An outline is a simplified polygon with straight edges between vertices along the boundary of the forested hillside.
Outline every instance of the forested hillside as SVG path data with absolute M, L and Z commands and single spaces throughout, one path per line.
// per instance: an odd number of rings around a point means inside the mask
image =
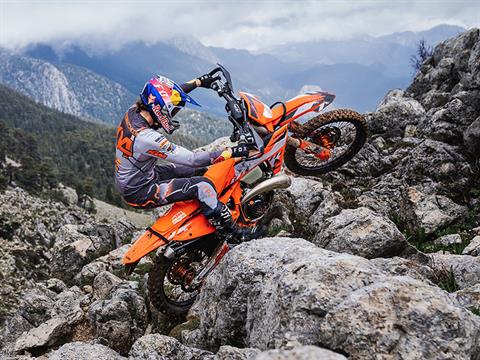
M 115 127 L 86 121 L 74 116 L 62 113 L 36 103 L 7 87 L 0 85 L 0 131 L 2 138 L 0 145 L 0 183 L 4 185 L 13 181 L 30 191 L 37 193 L 43 192 L 49 195 L 60 195 L 54 190 L 59 182 L 75 188 L 79 194 L 85 193 L 114 204 L 121 205 L 121 199 L 114 189 L 113 174 Z M 199 144 L 197 140 L 185 135 L 173 136 L 174 141 L 190 148 L 196 148 Z M 6 157 L 13 161 L 7 161 Z

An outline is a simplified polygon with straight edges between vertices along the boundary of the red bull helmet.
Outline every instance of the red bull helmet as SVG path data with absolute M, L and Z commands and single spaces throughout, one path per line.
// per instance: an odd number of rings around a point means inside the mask
M 173 133 L 180 125 L 173 118 L 178 112 L 182 108 L 188 103 L 198 106 L 200 106 L 197 102 L 183 91 L 180 86 L 168 78 L 158 75 L 156 75 L 146 83 L 140 95 L 141 100 L 147 107 L 149 112 L 152 117 L 157 128 L 161 127 L 169 134 Z

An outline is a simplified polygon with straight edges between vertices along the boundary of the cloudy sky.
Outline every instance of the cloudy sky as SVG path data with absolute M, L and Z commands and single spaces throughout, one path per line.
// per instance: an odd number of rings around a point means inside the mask
M 338 39 L 366 35 L 376 36 L 406 30 L 425 30 L 439 24 L 453 24 L 468 28 L 480 25 L 480 1 L 435 1 L 431 0 L 393 1 L 374 0 L 362 1 L 280 0 L 232 1 L 228 0 L 194 1 L 136 1 L 114 0 L 84 1 L 54 0 L 24 1 L 0 0 L 0 46 L 15 47 L 38 41 L 53 42 L 66 40 L 115 47 L 127 41 L 141 39 L 151 43 L 179 35 L 192 35 L 207 45 L 259 50 L 278 44 L 318 39 Z

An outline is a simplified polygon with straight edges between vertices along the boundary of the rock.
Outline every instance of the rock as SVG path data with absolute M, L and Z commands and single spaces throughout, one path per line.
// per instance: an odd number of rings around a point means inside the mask
M 103 345 L 99 344 L 90 344 L 79 342 L 71 342 L 73 343 L 68 343 L 62 346 L 58 349 L 48 354 L 48 360 L 91 360 L 93 359 L 98 360 L 119 360 L 126 359 L 111 349 Z
M 466 146 L 472 154 L 478 154 L 480 151 L 480 117 L 478 117 L 475 121 L 470 124 L 466 130 L 463 135 L 463 139 Z
M 53 275 L 67 282 L 72 280 L 75 274 L 79 272 L 83 266 L 94 259 L 106 254 L 114 248 L 115 244 L 115 233 L 112 227 L 107 225 L 85 226 L 69 225 L 65 225 L 58 231 L 53 252 L 51 268 Z
M 144 335 L 147 325 L 147 310 L 144 298 L 140 293 L 138 283 L 132 281 L 113 284 L 117 282 L 113 275 L 107 277 L 102 273 L 97 276 L 106 279 L 105 284 L 108 284 L 100 292 L 103 296 L 107 288 L 113 285 L 108 293 L 101 299 L 97 300 L 90 305 L 88 312 L 88 318 L 90 324 L 94 330 L 96 338 L 102 343 L 110 347 L 121 354 L 126 354 L 135 340 Z
M 64 282 L 59 279 L 53 278 L 49 278 L 51 279 L 47 279 L 46 284 L 47 289 L 48 289 L 58 294 L 67 289 L 67 287 Z
M 124 275 L 124 265 L 122 262 L 123 257 L 131 246 L 131 244 L 127 244 L 109 252 L 108 254 L 98 258 L 94 261 L 85 265 L 75 279 L 77 283 L 82 285 L 91 284 L 96 275 L 103 271 L 107 271 L 119 276 Z M 147 273 L 154 262 L 148 257 L 143 257 L 137 265 L 134 272 L 141 275 Z
M 116 276 L 112 274 L 107 271 L 103 271 L 96 276 L 93 284 L 93 288 L 94 294 L 97 299 L 103 299 L 110 293 L 112 289 L 122 283 L 122 280 Z
M 377 108 L 375 112 L 369 120 L 369 130 L 373 133 L 393 133 L 402 134 L 406 127 L 410 125 L 416 125 L 425 118 L 426 114 L 425 110 L 421 104 L 416 100 L 410 97 L 406 96 L 404 91 L 397 89 L 388 92 Z
M 480 258 L 478 257 L 466 255 L 461 255 L 443 254 L 433 253 L 430 254 L 431 260 L 431 266 L 435 272 L 447 272 L 452 271 L 457 285 L 462 289 L 475 285 L 480 282 Z
M 211 352 L 185 346 L 175 339 L 161 334 L 149 334 L 151 335 L 146 335 L 137 340 L 133 345 L 129 353 L 129 359 L 134 360 L 152 360 L 159 359 L 157 360 L 166 359 L 199 360 L 209 358 L 211 359 L 213 354 Z
M 400 254 L 408 245 L 404 235 L 398 230 L 393 222 L 376 214 L 368 208 L 363 207 L 355 209 L 349 209 L 343 210 L 337 215 L 328 219 L 321 225 L 319 230 L 314 239 L 315 244 L 326 249 L 338 252 L 344 252 L 368 258 L 385 257 L 391 257 Z
M 389 357 L 395 354 L 397 358 L 463 359 L 477 356 L 480 349 L 477 342 L 479 320 L 467 313 L 448 297 L 448 294 L 439 289 L 407 277 L 399 277 L 378 282 L 352 292 L 344 301 L 327 314 L 319 329 L 319 343 L 328 343 L 331 348 L 339 349 L 355 358 Z
M 21 316 L 25 318 L 30 323 L 35 327 L 38 326 L 50 318 L 50 311 L 53 307 L 56 300 L 57 294 L 38 283 L 34 288 L 26 292 L 23 296 L 19 309 Z
M 344 356 L 329 350 L 320 348 L 315 346 L 302 346 L 289 350 L 272 350 L 263 352 L 254 358 L 254 360 L 315 360 L 319 359 L 326 360 L 337 360 L 348 359 Z
M 315 345 L 333 349 L 354 358 L 392 357 L 405 358 L 412 354 L 419 358 L 431 359 L 452 357 L 463 358 L 476 357 L 479 353 L 477 328 L 480 319 L 462 307 L 445 292 L 436 286 L 405 276 L 395 276 L 379 268 L 375 263 L 364 258 L 347 254 L 341 254 L 318 248 L 302 239 L 267 238 L 242 244 L 230 251 L 207 279 L 197 301 L 191 309 L 190 315 L 200 317 L 200 328 L 186 335 L 187 345 L 213 349 L 225 344 L 263 349 L 297 347 L 301 345 Z
M 317 181 L 309 179 L 297 177 L 291 177 L 292 182 L 289 188 L 276 192 L 275 195 L 276 199 L 274 203 L 281 203 L 281 210 L 285 212 L 285 216 L 288 220 L 295 232 L 300 231 L 307 233 L 311 230 L 309 227 L 309 219 L 321 201 L 320 193 L 323 188 L 323 185 Z M 285 230 L 292 230 L 288 226 Z
M 379 258 L 371 259 L 371 263 L 375 264 L 379 268 L 388 273 L 395 276 L 408 276 L 415 279 L 426 282 L 431 281 L 432 285 L 436 278 L 434 270 L 426 264 L 422 264 L 417 261 L 406 259 L 399 257 L 395 257 L 391 258 Z
M 470 287 L 465 288 L 454 293 L 452 295 L 461 305 L 469 309 L 474 309 L 480 312 L 480 284 L 477 284 Z
M 458 234 L 449 234 L 440 237 L 434 240 L 434 244 L 439 245 L 446 246 L 450 246 L 456 244 L 460 244 L 462 243 L 462 239 L 460 235 Z
M 463 255 L 480 256 L 480 236 L 478 235 L 476 236 L 475 236 L 465 248 L 462 253 Z
M 244 360 L 257 359 L 256 356 L 260 354 L 260 350 L 251 348 L 237 348 L 225 345 L 220 347 L 218 351 L 213 358 L 213 360 Z
M 49 320 L 37 327 L 28 331 L 28 332 L 21 335 L 16 341 L 14 349 L 15 353 L 19 354 L 25 351 L 29 351 L 34 349 L 52 346 L 57 344 L 64 340 L 69 334 L 69 329 L 67 321 L 61 318 L 54 318 Z
M 15 342 L 22 334 L 27 332 L 33 328 L 32 324 L 26 320 L 23 316 L 21 316 L 20 312 L 16 312 L 14 315 L 6 319 L 0 330 L 0 357 L 2 356 L 2 352 L 6 354 L 13 354 Z
M 66 320 L 69 325 L 74 325 L 80 322 L 84 317 L 84 313 L 81 306 L 83 302 L 86 302 L 88 297 L 77 287 L 73 287 L 57 295 L 56 300 L 52 308 L 49 313 L 50 317 L 60 317 Z
M 431 234 L 440 229 L 463 217 L 466 213 L 467 209 L 463 206 L 457 204 L 445 196 L 441 195 L 427 195 L 423 193 L 416 187 L 410 187 L 408 190 L 408 198 L 413 208 L 418 226 L 424 229 L 426 234 Z

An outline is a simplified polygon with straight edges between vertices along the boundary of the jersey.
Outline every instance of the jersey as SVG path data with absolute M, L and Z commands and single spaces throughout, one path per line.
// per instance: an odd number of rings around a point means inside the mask
M 124 197 L 134 195 L 135 193 L 167 178 L 169 174 L 162 174 L 156 164 L 158 159 L 162 159 L 176 165 L 186 166 L 196 168 L 210 165 L 213 159 L 220 155 L 222 151 L 204 152 L 193 152 L 171 142 L 162 134 L 151 128 L 141 114 L 136 112 L 136 107 L 132 106 L 126 113 L 117 130 L 115 169 L 115 180 L 117 188 Z

